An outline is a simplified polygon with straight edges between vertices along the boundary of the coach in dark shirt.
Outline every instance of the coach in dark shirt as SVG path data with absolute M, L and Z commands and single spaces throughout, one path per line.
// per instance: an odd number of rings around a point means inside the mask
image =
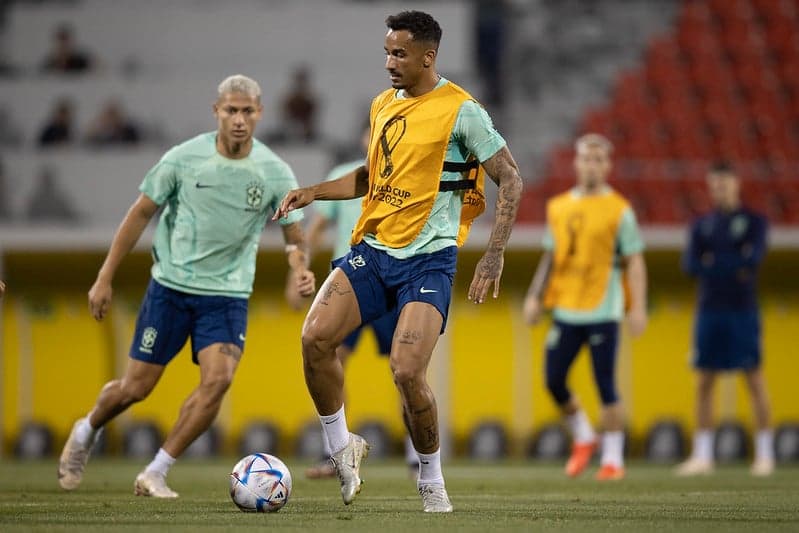
M 755 459 L 751 469 L 752 475 L 770 475 L 774 468 L 773 436 L 770 427 L 770 407 L 761 365 L 761 329 L 756 287 L 758 270 L 766 253 L 767 222 L 765 217 L 743 206 L 740 197 L 740 179 L 729 164 L 720 161 L 710 168 L 707 181 L 714 210 L 701 217 L 692 225 L 688 245 L 683 257 L 683 269 L 698 280 L 699 292 L 694 334 L 694 366 L 698 375 L 697 392 L 697 425 L 692 456 L 677 468 L 678 475 L 704 474 L 713 471 L 713 389 L 716 376 L 722 371 L 740 371 L 744 373 L 751 396 L 757 431 L 755 438 Z

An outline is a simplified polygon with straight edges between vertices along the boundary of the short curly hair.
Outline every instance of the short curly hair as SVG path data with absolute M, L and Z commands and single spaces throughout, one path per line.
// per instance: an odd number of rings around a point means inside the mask
M 436 50 L 442 38 L 442 31 L 440 26 L 436 20 L 426 12 L 413 11 L 404 11 L 394 15 L 388 16 L 385 22 L 388 28 L 394 31 L 406 30 L 410 33 L 413 41 L 424 41 L 435 45 Z

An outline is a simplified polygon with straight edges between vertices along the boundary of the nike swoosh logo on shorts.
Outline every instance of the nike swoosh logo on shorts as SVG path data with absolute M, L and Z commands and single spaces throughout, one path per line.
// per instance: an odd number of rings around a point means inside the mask
M 430 293 L 435 293 L 439 291 L 432 289 L 426 289 L 423 287 L 421 287 L 419 292 L 423 294 Z
M 242 334 L 240 332 L 239 336 L 239 340 L 243 342 L 245 342 L 246 337 Z

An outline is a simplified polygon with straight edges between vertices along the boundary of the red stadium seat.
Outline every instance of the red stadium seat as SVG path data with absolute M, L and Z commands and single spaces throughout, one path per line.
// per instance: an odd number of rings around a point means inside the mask
M 799 220 L 799 170 L 799 120 L 799 0 L 688 0 L 682 3 L 674 32 L 652 39 L 644 55 L 644 67 L 625 71 L 617 77 L 608 105 L 587 110 L 579 123 L 578 132 L 597 131 L 607 134 L 614 141 L 617 165 L 613 185 L 634 203 L 642 223 L 679 224 L 710 206 L 704 178 L 710 161 L 718 157 L 731 160 L 746 183 L 746 198 L 776 220 L 791 224 Z M 554 148 L 545 175 L 552 177 L 540 186 L 548 193 L 560 192 L 573 184 L 572 149 Z

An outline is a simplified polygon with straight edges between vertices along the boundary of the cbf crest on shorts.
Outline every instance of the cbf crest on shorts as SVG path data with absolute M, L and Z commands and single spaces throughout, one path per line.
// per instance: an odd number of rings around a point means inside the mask
M 247 185 L 246 192 L 247 211 L 257 211 L 261 209 L 262 201 L 263 203 L 264 190 L 263 186 L 258 182 L 252 182 Z
M 145 353 L 152 353 L 152 349 L 154 345 L 157 335 L 157 330 L 152 327 L 148 327 L 143 330 L 139 350 Z

